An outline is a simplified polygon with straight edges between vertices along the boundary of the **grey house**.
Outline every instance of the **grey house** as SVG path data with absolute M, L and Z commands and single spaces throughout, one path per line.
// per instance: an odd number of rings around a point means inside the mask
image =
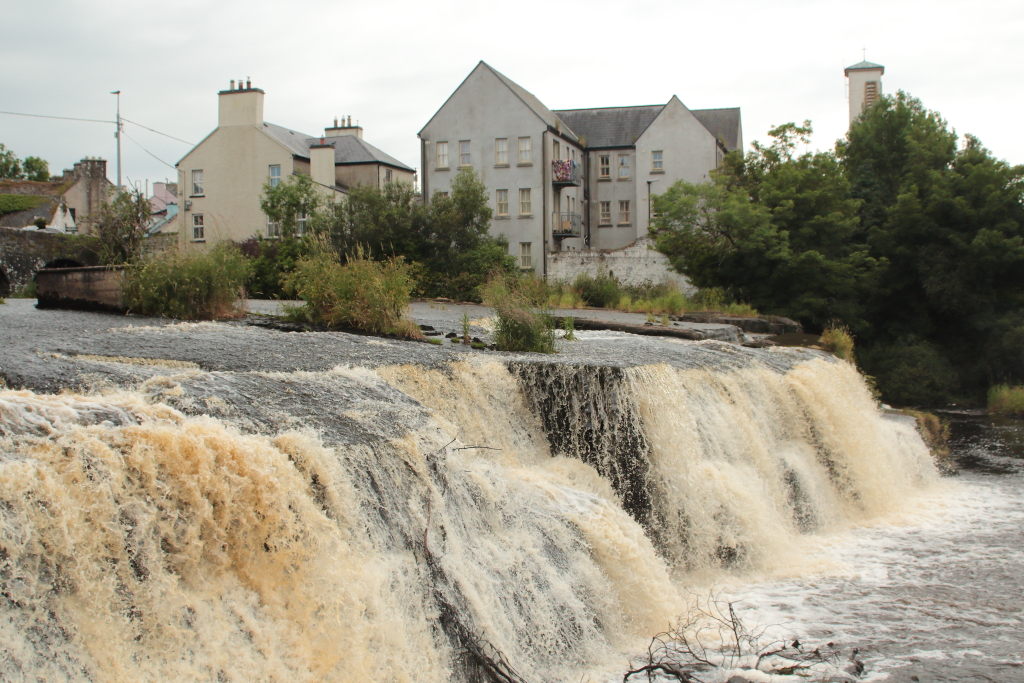
M 492 233 L 505 235 L 522 268 L 546 274 L 546 254 L 568 250 L 620 248 L 648 233 L 649 197 L 681 179 L 691 182 L 704 182 L 729 150 L 742 149 L 740 109 L 689 110 L 675 95 L 664 105 L 552 111 L 530 93 L 481 61 L 420 132 L 423 194 L 427 201 L 436 193 L 448 193 L 453 177 L 460 167 L 473 167 L 489 190 L 494 211 Z

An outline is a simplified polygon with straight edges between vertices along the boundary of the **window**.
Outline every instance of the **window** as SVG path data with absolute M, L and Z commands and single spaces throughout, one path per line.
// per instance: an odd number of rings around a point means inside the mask
M 192 214 L 193 240 L 200 241 L 205 241 L 204 224 L 204 215 L 201 213 Z
M 297 236 L 303 236 L 306 231 L 307 222 L 308 218 L 306 213 L 304 212 L 299 215 L 297 221 L 296 228 L 296 232 Z
M 276 187 L 280 184 L 281 178 L 281 165 L 269 165 L 269 181 L 271 188 Z
M 268 217 L 267 226 L 267 234 L 269 238 L 280 237 L 280 222 L 271 221 Z
M 630 202 L 627 200 L 619 200 L 618 219 L 618 225 L 630 225 L 630 210 L 629 206 Z
M 532 163 L 532 145 L 530 137 L 520 137 L 518 140 L 518 163 L 523 164 L 528 164 Z
M 445 140 L 436 144 L 436 167 L 440 169 L 447 169 L 449 165 L 448 144 Z
M 600 213 L 600 225 L 611 225 L 611 201 L 599 201 Z
M 532 243 L 528 242 L 522 242 L 520 245 L 520 268 L 525 269 L 532 269 Z
M 628 179 L 630 176 L 630 171 L 629 154 L 618 155 L 618 179 Z
M 610 155 L 599 155 L 599 178 L 605 179 L 610 178 Z
M 192 170 L 192 196 L 200 196 L 204 195 L 204 189 L 203 170 Z
M 392 180 L 392 169 L 385 169 L 385 182 L 391 182 Z
M 519 191 L 519 215 L 524 216 L 532 215 L 531 188 L 521 188 Z
M 498 165 L 508 165 L 508 142 L 507 138 L 495 139 L 495 163 Z
M 652 172 L 659 172 L 663 171 L 663 151 L 652 151 Z
M 552 146 L 552 160 L 560 160 L 560 152 L 558 140 L 554 140 Z
M 509 212 L 508 193 L 508 189 L 500 189 L 496 191 L 496 214 L 499 216 L 507 216 Z
M 446 198 L 450 195 L 449 194 L 448 192 L 435 192 L 434 195 L 435 198 Z
M 465 140 L 459 142 L 460 148 L 460 166 L 471 166 L 470 141 Z

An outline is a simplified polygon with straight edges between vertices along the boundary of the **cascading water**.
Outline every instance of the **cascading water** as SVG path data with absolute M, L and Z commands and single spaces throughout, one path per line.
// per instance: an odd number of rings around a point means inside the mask
M 188 371 L 173 377 L 154 377 L 137 388 L 88 396 L 0 390 L 0 678 L 14 681 L 401 681 L 494 680 L 513 671 L 527 681 L 564 681 L 615 668 L 684 610 L 684 591 L 727 577 L 796 572 L 802 538 L 897 513 L 905 501 L 939 483 L 930 456 L 911 426 L 882 418 L 854 369 L 801 351 L 754 352 L 709 342 L 702 363 L 622 368 L 477 359 L 432 369 L 420 365 L 273 374 Z

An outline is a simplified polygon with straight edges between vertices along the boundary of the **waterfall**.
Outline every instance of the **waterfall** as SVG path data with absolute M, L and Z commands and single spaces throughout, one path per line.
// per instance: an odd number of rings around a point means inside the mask
M 0 390 L 0 677 L 12 681 L 490 681 L 503 671 L 529 681 L 566 681 L 617 667 L 685 609 L 684 591 L 733 575 L 755 575 L 799 564 L 800 538 L 887 518 L 937 482 L 936 470 L 912 426 L 883 418 L 854 368 L 800 351 L 754 352 L 710 343 L 719 363 L 623 367 L 477 358 L 434 368 L 416 365 L 288 373 L 186 372 L 100 395 Z

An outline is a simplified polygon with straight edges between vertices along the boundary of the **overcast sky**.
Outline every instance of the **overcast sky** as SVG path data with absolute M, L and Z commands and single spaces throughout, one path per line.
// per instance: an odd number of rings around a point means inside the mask
M 121 90 L 121 113 L 127 119 L 195 144 L 217 126 L 217 91 L 228 87 L 229 79 L 248 78 L 266 93 L 265 120 L 311 135 L 320 134 L 335 116 L 352 115 L 365 129 L 365 139 L 411 166 L 419 167 L 418 131 L 481 59 L 535 94 L 552 109 L 665 103 L 674 93 L 690 108 L 741 107 L 745 142 L 761 138 L 773 124 L 812 119 L 815 147 L 830 148 L 846 129 L 848 114 L 843 67 L 861 61 L 864 47 L 869 61 L 884 64 L 883 91 L 905 90 L 940 112 L 959 133 L 973 133 L 1000 158 L 1024 164 L 1020 114 L 1024 109 L 1024 6 L 1022 0 L 904 0 L 841 2 L 786 0 L 652 1 L 518 2 L 291 0 L 142 2 L 121 0 L 0 0 L 0 107 L 2 111 L 111 120 L 116 116 L 114 90 Z M 86 155 L 109 159 L 109 177 L 116 179 L 114 125 L 0 115 L 0 141 L 21 156 L 41 156 L 56 174 Z M 122 165 L 126 180 L 174 180 L 174 165 L 191 147 L 127 123 Z

